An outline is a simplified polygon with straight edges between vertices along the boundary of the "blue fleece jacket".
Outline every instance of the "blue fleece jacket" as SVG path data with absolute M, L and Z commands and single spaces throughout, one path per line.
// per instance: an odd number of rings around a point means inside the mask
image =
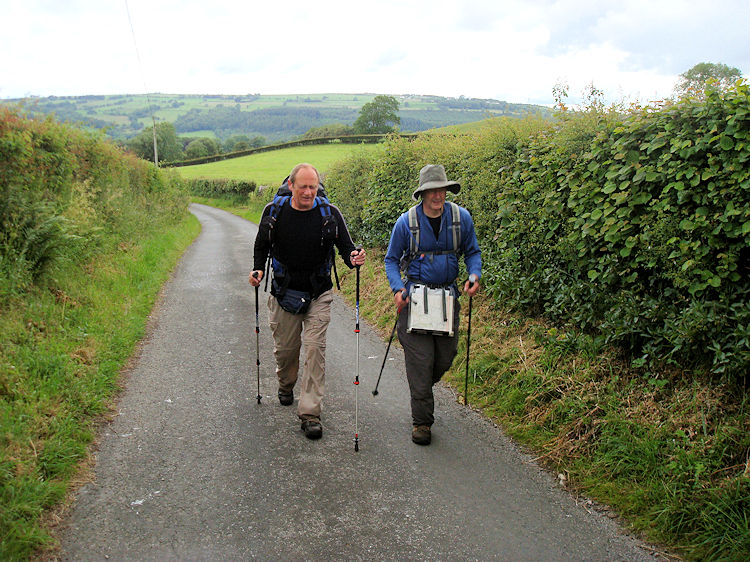
M 406 272 L 407 280 L 402 279 L 399 265 L 403 255 L 409 252 L 411 233 L 409 227 L 408 212 L 404 212 L 399 218 L 394 226 L 385 258 L 385 268 L 390 287 L 394 293 L 405 288 L 408 291 L 413 281 L 417 280 L 423 283 L 433 285 L 453 285 L 459 273 L 458 254 L 430 255 L 418 256 L 411 262 Z M 420 252 L 449 250 L 453 247 L 451 223 L 452 223 L 451 211 L 447 203 L 444 207 L 439 234 L 436 239 L 428 218 L 424 213 L 421 202 L 417 207 L 417 214 L 420 231 Z M 464 207 L 460 207 L 461 237 L 458 253 L 463 254 L 468 274 L 474 274 L 481 279 L 481 255 L 470 213 Z

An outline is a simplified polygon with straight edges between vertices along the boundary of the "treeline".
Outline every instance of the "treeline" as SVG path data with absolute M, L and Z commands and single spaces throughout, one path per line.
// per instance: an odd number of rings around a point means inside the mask
M 102 95 L 35 98 L 20 100 L 0 100 L 0 104 L 22 105 L 26 114 L 38 116 L 53 114 L 60 121 L 104 130 L 108 137 L 124 143 L 136 136 L 147 126 L 152 125 L 151 116 L 153 112 L 157 123 L 170 121 L 180 133 L 205 132 L 221 142 L 234 135 L 267 138 L 270 143 L 298 138 L 310 129 L 337 124 L 344 126 L 353 126 L 359 109 L 372 95 L 362 95 L 363 102 L 358 101 L 358 96 L 348 95 L 339 101 L 336 96 L 262 96 L 258 94 L 193 96 L 189 95 L 152 94 L 147 95 Z M 400 130 L 414 132 L 480 120 L 490 115 L 521 116 L 539 111 L 548 112 L 547 108 L 488 99 L 454 98 L 435 96 L 401 96 Z
M 123 116 L 128 119 L 128 123 L 114 123 L 98 113 L 93 106 L 82 105 L 78 101 L 62 98 L 51 98 L 43 103 L 29 104 L 24 110 L 29 117 L 43 117 L 47 115 L 53 115 L 59 121 L 76 126 L 83 126 L 95 129 L 105 129 L 108 136 L 114 139 L 126 139 L 138 133 L 143 127 L 140 119 L 152 116 L 152 112 L 156 112 L 166 108 L 158 104 L 138 107 L 126 112 L 122 112 Z M 85 96 L 80 99 L 86 102 L 97 101 L 103 101 L 106 96 Z M 125 98 L 117 101 L 113 101 L 111 105 L 117 105 L 126 103 Z
M 594 107 L 584 112 L 562 112 L 553 123 L 539 119 L 499 120 L 497 128 L 470 136 L 431 135 L 413 140 L 392 139 L 381 156 L 353 156 L 331 171 L 326 181 L 330 195 L 343 209 L 356 238 L 384 247 L 396 218 L 408 207 L 421 165 L 432 162 L 445 164 L 449 177 L 461 179 L 462 189 L 455 200 L 472 210 L 485 261 L 483 283 L 499 305 L 540 316 L 621 349 L 644 373 L 668 365 L 740 379 L 750 372 L 750 170 L 750 98 L 746 84 L 723 93 L 709 91 L 705 100 L 687 99 L 658 107 L 619 112 Z
M 352 109 L 279 107 L 245 111 L 238 106 L 219 106 L 209 109 L 193 109 L 176 119 L 174 123 L 176 131 L 180 133 L 211 130 L 220 138 L 238 134 L 260 135 L 272 142 L 289 139 L 305 135 L 311 129 L 323 129 L 329 127 L 348 127 L 354 123 L 359 111 Z M 528 113 L 506 104 L 491 106 L 485 103 L 486 113 L 477 113 L 476 108 L 464 107 L 459 108 L 451 107 L 452 102 L 446 101 L 444 109 L 424 110 L 402 110 L 397 113 L 400 118 L 400 130 L 406 132 L 418 132 L 430 129 L 480 120 L 486 117 L 502 115 L 516 117 L 521 117 Z
M 261 135 L 273 141 L 302 135 L 309 129 L 337 122 L 351 123 L 357 118 L 357 110 L 351 109 L 278 107 L 244 111 L 238 106 L 218 106 L 210 109 L 193 109 L 177 118 L 174 123 L 177 132 L 182 133 L 197 131 L 211 130 L 220 138 L 238 134 L 253 135 Z

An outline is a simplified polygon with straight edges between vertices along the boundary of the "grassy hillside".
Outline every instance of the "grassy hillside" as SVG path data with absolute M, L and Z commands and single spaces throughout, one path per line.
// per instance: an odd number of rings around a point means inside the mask
M 335 123 L 353 124 L 362 105 L 373 100 L 376 94 L 331 94 L 300 95 L 180 95 L 172 94 L 85 96 L 35 98 L 23 100 L 1 100 L 0 104 L 22 104 L 26 111 L 33 114 L 55 114 L 59 119 L 98 128 L 106 128 L 107 135 L 114 139 L 123 140 L 133 137 L 144 128 L 151 125 L 151 110 L 158 121 L 167 121 L 175 124 L 178 134 L 208 136 L 224 139 L 233 134 L 261 135 L 271 142 L 289 140 L 301 135 L 310 128 Z M 396 95 L 401 107 L 402 130 L 416 132 L 432 128 L 481 120 L 489 115 L 518 117 L 537 112 L 548 113 L 547 108 L 525 104 L 514 104 L 502 101 L 420 95 Z
M 200 165 L 175 168 L 176 173 L 185 179 L 205 178 L 212 179 L 228 179 L 253 181 L 258 185 L 278 186 L 295 165 L 301 162 L 310 162 L 324 175 L 332 164 L 353 154 L 371 154 L 382 150 L 382 145 L 365 144 L 355 146 L 343 144 L 328 144 L 288 148 Z

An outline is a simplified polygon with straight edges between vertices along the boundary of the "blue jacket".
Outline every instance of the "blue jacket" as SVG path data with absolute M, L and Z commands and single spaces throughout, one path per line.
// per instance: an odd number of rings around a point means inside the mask
M 390 287 L 394 293 L 405 288 L 408 292 L 413 280 L 432 285 L 452 285 L 455 293 L 455 281 L 459 273 L 458 255 L 454 253 L 435 255 L 416 256 L 406 271 L 407 281 L 401 279 L 400 262 L 403 255 L 409 252 L 411 235 L 408 219 L 408 212 L 404 212 L 399 218 L 394 226 L 385 258 L 385 268 Z M 420 252 L 450 250 L 453 246 L 451 225 L 452 221 L 451 212 L 447 204 L 444 207 L 439 234 L 437 239 L 420 202 L 416 209 L 420 230 Z M 468 274 L 474 274 L 481 279 L 481 255 L 470 213 L 464 208 L 460 206 L 461 239 L 458 253 L 463 254 Z

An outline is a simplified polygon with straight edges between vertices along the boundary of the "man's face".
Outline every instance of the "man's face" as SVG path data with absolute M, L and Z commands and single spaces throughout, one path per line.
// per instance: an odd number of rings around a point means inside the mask
M 315 198 L 317 194 L 318 184 L 318 177 L 314 170 L 310 168 L 302 168 L 297 174 L 294 183 L 290 183 L 290 187 L 292 194 L 292 203 L 294 208 L 298 210 L 309 210 L 313 208 Z
M 447 188 L 437 188 L 424 191 L 422 196 L 423 200 L 423 209 L 428 216 L 435 217 L 442 214 L 446 196 Z

